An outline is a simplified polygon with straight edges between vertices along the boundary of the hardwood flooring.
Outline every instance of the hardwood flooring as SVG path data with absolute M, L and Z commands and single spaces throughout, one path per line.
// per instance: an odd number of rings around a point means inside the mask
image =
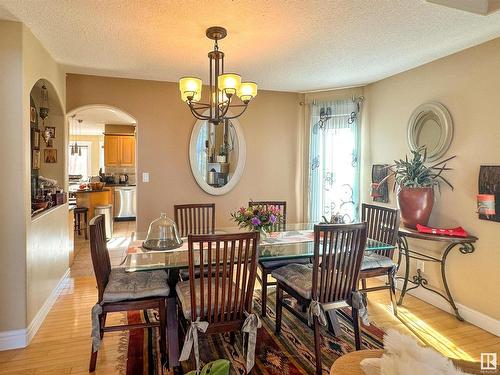
M 88 242 L 78 238 L 75 243 L 77 253 L 70 275 L 60 296 L 36 335 L 27 348 L 0 352 L 0 374 L 52 374 L 88 374 L 88 364 L 90 352 L 90 333 L 91 329 L 90 312 L 96 300 L 97 293 L 91 263 Z M 369 309 L 370 319 L 383 328 L 394 328 L 403 332 L 416 335 L 426 344 L 431 346 L 448 356 L 462 359 L 479 361 L 481 352 L 500 352 L 500 338 L 470 324 L 457 321 L 455 317 L 411 296 L 405 297 L 405 305 L 399 308 L 400 321 L 393 316 L 387 291 L 369 293 Z M 96 374 L 123 374 L 126 358 L 127 334 L 123 332 L 106 333 L 98 358 Z M 109 243 L 109 247 L 112 264 L 116 267 L 122 261 L 128 245 L 130 234 L 134 229 L 135 222 L 115 223 L 114 237 Z M 109 323 L 117 323 L 125 318 L 123 314 L 111 314 L 108 318 Z

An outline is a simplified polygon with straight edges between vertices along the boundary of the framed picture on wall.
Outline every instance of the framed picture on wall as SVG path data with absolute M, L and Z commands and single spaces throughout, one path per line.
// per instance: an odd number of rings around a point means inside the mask
M 46 147 L 48 148 L 52 148 L 53 146 L 53 140 L 51 137 L 46 143 Z
M 44 162 L 47 163 L 57 163 L 57 149 L 45 149 L 44 152 Z
M 30 106 L 30 122 L 32 123 L 36 123 L 37 115 L 36 108 L 34 106 Z
M 50 138 L 55 138 L 56 136 L 56 128 L 54 127 L 45 127 L 45 133 L 46 131 L 49 135 L 50 133 Z
M 40 130 L 35 128 L 32 128 L 31 131 L 31 149 L 34 150 L 39 150 L 40 148 Z
M 32 150 L 32 169 L 34 170 L 38 170 L 40 167 L 40 150 Z

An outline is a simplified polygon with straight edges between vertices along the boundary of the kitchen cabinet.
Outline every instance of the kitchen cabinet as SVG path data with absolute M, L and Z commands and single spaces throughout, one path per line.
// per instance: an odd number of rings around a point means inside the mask
M 105 135 L 104 144 L 104 150 L 105 166 L 122 167 L 131 167 L 135 165 L 135 135 Z

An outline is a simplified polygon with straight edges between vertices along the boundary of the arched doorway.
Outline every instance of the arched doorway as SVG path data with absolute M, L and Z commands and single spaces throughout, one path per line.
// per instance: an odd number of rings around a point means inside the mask
M 89 219 L 95 215 L 95 208 L 87 198 L 86 190 L 93 191 L 91 182 L 100 181 L 105 183 L 104 191 L 108 191 L 109 198 L 101 198 L 112 205 L 111 222 L 132 221 L 135 229 L 137 192 L 136 188 L 137 176 L 137 121 L 132 115 L 121 109 L 113 106 L 102 104 L 80 106 L 66 113 L 68 132 L 68 137 L 66 145 L 67 160 L 66 179 L 71 198 L 71 203 L 84 203 L 89 209 Z

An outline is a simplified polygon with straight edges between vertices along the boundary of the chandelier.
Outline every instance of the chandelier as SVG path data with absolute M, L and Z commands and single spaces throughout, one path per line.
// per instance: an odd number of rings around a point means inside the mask
M 210 78 L 209 85 L 210 93 L 209 97 L 210 103 L 200 103 L 202 90 L 202 80 L 194 77 L 184 77 L 179 80 L 179 86 L 181 93 L 181 98 L 188 106 L 195 118 L 202 120 L 206 120 L 215 125 L 240 116 L 244 113 L 249 103 L 257 94 L 257 84 L 253 82 L 242 82 L 240 75 L 233 73 L 224 73 L 224 53 L 218 49 L 218 41 L 226 37 L 227 33 L 226 28 L 215 26 L 206 29 L 206 35 L 209 39 L 214 40 L 214 50 L 208 53 L 210 69 Z M 234 103 L 235 97 L 239 97 L 239 102 Z

